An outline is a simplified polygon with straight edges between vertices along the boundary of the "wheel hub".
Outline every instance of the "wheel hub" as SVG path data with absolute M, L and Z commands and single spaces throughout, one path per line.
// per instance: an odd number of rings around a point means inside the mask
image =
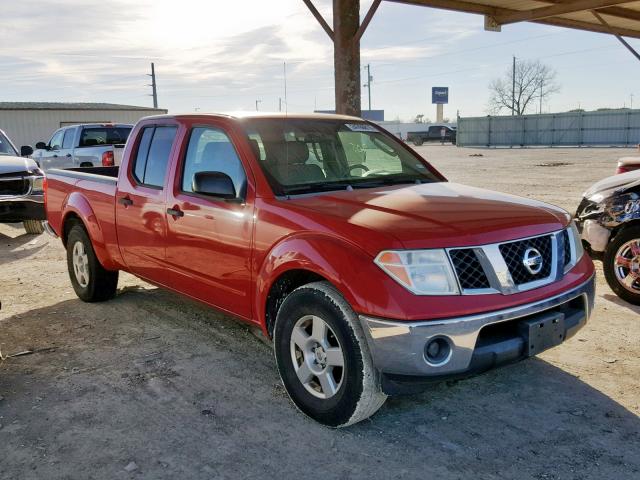
M 315 346 L 313 350 L 315 358 L 315 363 L 324 368 L 326 367 L 326 362 L 327 356 L 324 348 L 320 345 L 319 344 Z

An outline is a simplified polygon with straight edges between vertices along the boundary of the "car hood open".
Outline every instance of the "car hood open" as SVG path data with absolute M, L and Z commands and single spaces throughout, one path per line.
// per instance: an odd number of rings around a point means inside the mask
M 559 230 L 567 226 L 570 216 L 560 208 L 534 200 L 448 182 L 439 182 L 428 184 L 334 191 L 329 193 L 291 197 L 291 206 L 318 212 L 325 216 L 341 221 L 332 223 L 332 228 L 347 229 L 351 226 L 359 232 L 373 231 L 399 241 L 404 248 L 432 248 L 479 245 L 523 238 Z M 344 231 L 345 237 L 350 238 L 352 232 Z

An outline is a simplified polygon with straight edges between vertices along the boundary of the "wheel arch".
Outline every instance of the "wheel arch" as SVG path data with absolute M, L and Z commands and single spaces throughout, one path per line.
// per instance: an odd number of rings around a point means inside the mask
M 302 285 L 318 281 L 325 281 L 332 285 L 340 293 L 356 312 L 366 310 L 366 283 L 358 280 L 358 275 L 367 275 L 369 269 L 375 268 L 372 257 L 354 245 L 335 237 L 307 233 L 286 238 L 276 245 L 268 252 L 256 277 L 255 313 L 265 335 L 271 337 L 276 315 L 281 304 L 289 293 Z
M 112 259 L 106 247 L 104 233 L 98 220 L 88 200 L 80 192 L 72 192 L 66 200 L 63 206 L 64 210 L 61 223 L 61 240 L 66 248 L 69 231 L 78 222 L 86 231 L 92 243 L 93 248 L 98 259 L 103 267 L 110 270 L 114 270 L 119 269 L 117 265 Z

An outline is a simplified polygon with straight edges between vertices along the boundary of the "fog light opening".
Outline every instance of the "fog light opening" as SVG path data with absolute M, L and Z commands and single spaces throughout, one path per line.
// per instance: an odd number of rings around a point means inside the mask
M 430 340 L 426 343 L 424 353 L 427 363 L 433 366 L 439 366 L 448 362 L 452 351 L 450 341 L 443 337 L 437 337 Z

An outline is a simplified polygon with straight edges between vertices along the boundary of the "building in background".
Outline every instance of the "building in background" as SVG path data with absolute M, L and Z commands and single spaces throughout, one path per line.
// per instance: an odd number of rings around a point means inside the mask
M 0 102 L 0 126 L 18 147 L 22 145 L 34 145 L 39 141 L 47 142 L 54 131 L 63 126 L 86 123 L 135 123 L 141 118 L 147 116 L 167 113 L 167 109 L 158 109 L 135 106 L 101 103 L 67 103 L 33 102 Z
M 384 116 L 385 110 L 366 110 L 362 109 L 361 112 L 361 117 L 367 120 L 377 122 L 384 122 Z M 334 114 L 337 112 L 334 110 L 315 110 L 314 113 Z

